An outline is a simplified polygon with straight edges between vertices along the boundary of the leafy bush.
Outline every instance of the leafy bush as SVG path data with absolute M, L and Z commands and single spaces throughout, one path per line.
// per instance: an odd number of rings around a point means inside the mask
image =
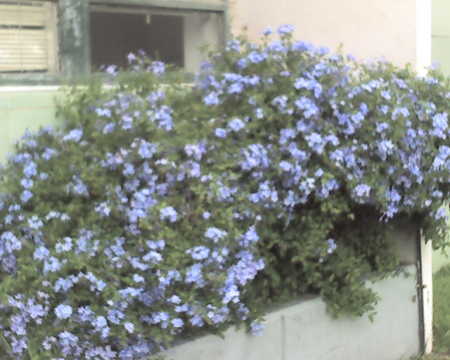
M 176 337 L 210 332 L 219 333 L 231 324 L 245 324 L 255 333 L 262 329 L 259 321 L 266 307 L 308 292 L 322 295 L 332 315 L 373 313 L 377 295 L 364 285 L 368 277 L 381 278 L 396 270 L 398 263 L 390 248 L 388 233 L 397 220 L 406 219 L 425 229 L 437 247 L 444 247 L 445 213 L 440 207 L 449 192 L 450 154 L 447 113 L 449 93 L 447 81 L 434 71 L 427 78 L 382 62 L 363 64 L 292 39 L 290 26 L 279 27 L 280 40 L 270 40 L 268 31 L 261 45 L 250 44 L 242 38 L 231 41 L 223 53 L 214 54 L 199 74 L 194 87 L 184 86 L 161 63 L 129 55 L 131 71 L 108 70 L 116 85 L 106 90 L 96 81 L 88 87 L 71 89 L 59 110 L 65 124 L 59 129 L 42 129 L 38 134 L 26 134 L 1 174 L 0 247 L 0 350 L 14 359 L 118 359 L 144 359 L 171 344 Z

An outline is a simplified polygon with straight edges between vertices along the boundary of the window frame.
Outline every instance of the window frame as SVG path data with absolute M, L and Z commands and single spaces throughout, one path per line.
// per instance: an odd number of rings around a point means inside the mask
M 229 38 L 229 7 L 228 0 L 223 0 L 223 4 L 209 4 L 199 0 L 49 0 L 56 2 L 57 14 L 57 32 L 56 36 L 58 40 L 57 57 L 58 68 L 56 73 L 46 73 L 0 74 L 0 86 L 27 85 L 56 85 L 75 80 L 79 82 L 86 81 L 91 74 L 90 33 L 90 12 L 91 6 L 108 6 L 121 8 L 125 7 L 145 10 L 146 9 L 163 10 L 181 12 L 212 12 L 222 14 L 224 21 L 223 37 L 225 41 Z

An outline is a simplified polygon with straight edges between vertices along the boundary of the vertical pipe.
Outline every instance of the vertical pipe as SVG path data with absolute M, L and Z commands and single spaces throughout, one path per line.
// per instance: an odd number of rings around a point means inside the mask
M 90 25 L 89 0 L 59 0 L 58 17 L 59 34 L 60 34 L 59 42 L 60 62 L 63 75 L 72 78 L 77 78 L 84 77 L 90 73 Z

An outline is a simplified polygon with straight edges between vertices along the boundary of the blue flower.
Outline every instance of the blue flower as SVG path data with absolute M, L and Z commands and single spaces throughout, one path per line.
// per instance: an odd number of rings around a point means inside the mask
M 237 132 L 238 132 L 245 127 L 245 123 L 241 120 L 237 118 L 235 118 L 229 122 L 228 125 L 228 126 L 232 131 Z
M 219 229 L 215 227 L 209 227 L 206 231 L 204 235 L 207 238 L 211 240 L 213 240 L 213 242 L 217 242 L 226 237 L 228 234 L 226 231 Z
M 134 164 L 128 163 L 127 162 L 124 166 L 123 175 L 126 176 L 131 176 L 135 174 L 135 169 L 133 165 Z
M 184 150 L 187 156 L 192 157 L 196 160 L 199 161 L 201 160 L 203 156 L 206 152 L 206 144 L 202 142 L 201 142 L 197 144 L 191 144 L 185 145 Z
M 81 129 L 72 129 L 68 134 L 63 137 L 63 141 L 68 141 L 79 142 L 83 135 L 83 130 Z
M 337 248 L 337 245 L 334 239 L 331 238 L 327 240 L 327 245 L 328 247 L 327 252 L 328 254 L 332 254 Z
M 61 304 L 57 306 L 54 311 L 58 319 L 69 319 L 72 314 L 72 307 L 69 305 L 67 305 Z
M 267 151 L 263 145 L 259 144 L 251 144 L 243 151 L 244 159 L 240 164 L 243 170 L 250 170 L 258 167 L 262 168 L 266 168 L 269 166 L 270 162 Z
M 157 241 L 147 241 L 146 244 L 150 249 L 155 250 L 162 250 L 164 249 L 166 244 L 164 240 L 159 240 Z
M 102 216 L 103 217 L 107 217 L 110 215 L 111 211 L 111 210 L 107 203 L 105 202 L 98 204 L 95 208 L 95 212 L 96 212 Z
M 99 329 L 103 328 L 107 326 L 107 321 L 105 317 L 103 316 L 99 316 L 94 320 L 93 325 L 98 329 Z
M 380 94 L 385 100 L 389 100 L 387 101 L 391 100 L 391 94 L 388 90 L 384 90 L 383 91 L 382 90 Z
M 75 176 L 73 178 L 73 183 L 71 187 L 73 192 L 78 195 L 83 195 L 85 196 L 89 194 L 87 186 L 84 183 L 79 177 Z
M 280 111 L 284 112 L 285 108 L 286 109 L 288 101 L 288 97 L 285 95 L 279 95 L 272 100 L 272 105 L 276 106 Z
M 64 292 L 66 292 L 79 280 L 72 276 L 70 277 L 65 279 L 63 278 L 58 279 L 55 283 L 54 287 L 53 287 L 55 292 L 58 292 L 62 290 Z
M 295 130 L 290 128 L 286 128 L 288 129 L 284 129 L 280 130 L 280 139 L 279 141 L 280 145 L 283 145 L 287 143 L 290 139 L 295 138 L 296 134 L 297 134 Z
M 360 184 L 355 187 L 354 191 L 357 197 L 367 197 L 370 195 L 371 187 L 365 184 Z
M 11 252 L 19 250 L 22 248 L 22 244 L 19 240 L 12 232 L 8 231 L 1 234 L 0 239 L 0 256 L 1 256 L 3 248 L 7 253 L 13 253 Z
M 147 262 L 158 263 L 162 261 L 163 259 L 162 255 L 159 252 L 155 251 L 152 250 L 143 256 L 142 260 L 146 261 Z M 144 270 L 148 267 L 146 266 L 145 265 L 145 269 L 143 268 L 140 270 Z M 140 266 L 136 267 L 139 268 L 139 267 Z
M 319 109 L 315 103 L 310 99 L 306 97 L 300 97 L 299 99 L 295 101 L 295 105 L 298 109 L 303 110 L 303 114 L 307 119 L 319 113 Z
M 33 255 L 33 259 L 42 261 L 48 258 L 50 254 L 49 250 L 45 247 L 44 246 L 40 246 L 36 248 Z
M 264 36 L 268 36 L 272 34 L 273 33 L 273 29 L 269 27 L 268 27 L 264 29 L 262 33 Z
M 301 89 L 303 88 L 314 91 L 314 97 L 319 98 L 322 93 L 322 87 L 320 83 L 317 80 L 313 79 L 307 79 L 303 77 L 299 77 L 301 78 L 296 79 L 294 85 L 295 89 Z
M 181 303 L 181 299 L 176 295 L 172 295 L 174 296 L 171 296 L 168 300 L 170 303 L 175 304 L 177 305 Z
M 105 72 L 110 75 L 115 76 L 116 76 L 118 71 L 118 67 L 115 65 L 109 65 L 105 68 Z
M 129 297 L 136 297 L 142 293 L 144 289 L 140 288 L 128 287 L 129 288 L 122 289 L 118 291 L 120 296 L 124 298 L 125 299 Z
M 255 111 L 255 115 L 257 119 L 263 119 L 264 117 L 264 110 L 261 108 L 257 108 Z
M 203 318 L 199 315 L 194 315 L 190 320 L 191 325 L 195 327 L 202 327 L 204 326 L 204 322 Z
M 196 263 L 187 269 L 186 274 L 185 282 L 189 284 L 189 283 L 193 283 L 200 287 L 202 287 L 206 284 L 203 278 L 202 268 L 202 264 L 200 264 Z
M 159 76 L 165 73 L 165 65 L 163 62 L 159 61 L 153 61 L 151 64 L 150 68 L 153 73 L 154 74 L 158 76 Z
M 37 164 L 32 161 L 28 161 L 30 162 L 27 162 L 24 168 L 24 175 L 29 178 L 36 175 L 37 173 Z
M 221 128 L 216 128 L 214 132 L 216 137 L 221 138 L 225 138 L 227 135 L 227 131 L 225 129 Z
M 133 277 L 133 281 L 137 283 L 140 283 L 145 281 L 144 277 L 143 277 L 138 274 L 134 274 Z
M 441 207 L 435 212 L 434 217 L 436 220 L 445 219 L 446 219 L 447 222 L 449 217 L 447 210 L 443 207 Z
M 186 251 L 187 253 L 191 255 L 191 257 L 195 260 L 203 260 L 208 258 L 210 253 L 210 249 L 204 246 L 197 246 L 193 248 Z
M 111 117 L 112 113 L 110 109 L 104 108 L 96 108 L 95 111 L 98 116 L 107 117 Z
M 133 117 L 127 114 L 124 114 L 122 117 L 121 121 L 122 123 L 122 129 L 127 130 L 128 130 L 132 129 L 133 119 Z
M 255 193 L 251 193 L 248 197 L 248 198 L 251 202 L 256 204 L 259 203 L 271 203 L 269 202 L 276 203 L 278 200 L 278 193 L 276 189 L 272 188 L 269 182 L 265 181 L 259 185 L 258 191 Z
M 55 272 L 60 270 L 62 266 L 60 261 L 56 258 L 52 256 L 45 261 L 43 270 L 44 274 L 47 274 L 49 272 Z
M 448 170 L 449 168 L 450 170 L 450 147 L 445 145 L 441 145 L 438 150 L 438 154 L 435 157 L 433 161 L 433 169 L 435 170 L 439 170 L 446 166 Z
M 447 113 L 441 113 L 433 116 L 433 128 L 430 133 L 433 135 L 442 139 L 446 139 L 447 138 L 448 130 L 448 117 Z
M 239 52 L 240 50 L 240 41 L 236 39 L 232 39 L 228 41 L 226 45 L 226 50 L 229 51 Z
M 219 95 L 217 92 L 212 92 L 210 93 L 204 97 L 203 101 L 205 105 L 210 106 L 214 106 L 220 104 Z
M 292 46 L 292 50 L 296 52 L 310 52 L 314 51 L 314 45 L 308 42 L 302 41 L 295 41 Z
M 277 53 L 285 53 L 289 50 L 288 49 L 281 41 L 274 41 L 267 45 L 267 51 Z M 283 76 L 287 77 L 290 76 L 290 73 L 286 71 L 281 71 L 283 72 L 279 74 L 282 76 Z
M 248 58 L 250 62 L 255 63 L 259 63 L 265 60 L 266 56 L 265 54 L 257 52 L 258 51 L 253 51 L 249 53 Z
M 185 325 L 184 324 L 183 320 L 179 318 L 176 318 L 171 321 L 171 322 L 174 328 L 181 328 Z
M 120 324 L 121 320 L 125 318 L 125 314 L 122 311 L 115 309 L 109 311 L 107 317 L 110 322 L 117 325 Z
M 262 334 L 264 329 L 264 325 L 258 322 L 252 322 L 250 326 L 250 330 L 252 335 L 257 336 L 261 336 Z
M 134 324 L 130 322 L 126 322 L 125 321 L 124 326 L 128 333 L 132 334 L 134 331 Z
M 398 107 L 396 108 L 395 108 L 392 114 L 392 119 L 395 120 L 401 116 L 402 116 L 407 119 L 410 114 L 409 110 L 405 107 Z
M 172 223 L 177 221 L 178 214 L 174 208 L 170 206 L 163 208 L 160 211 L 160 218 L 161 220 L 165 220 L 167 219 Z
M 137 60 L 137 56 L 134 53 L 130 52 L 127 56 L 128 63 L 132 63 L 136 61 Z
M 278 34 L 283 35 L 291 34 L 294 30 L 295 29 L 293 25 L 288 24 L 284 24 L 284 25 L 279 26 L 277 30 Z
M 293 167 L 292 164 L 286 161 L 281 161 L 279 165 L 281 169 L 285 172 L 287 172 L 291 171 Z
M 310 148 L 311 148 L 320 155 L 322 153 L 326 144 L 326 143 L 325 139 L 319 134 L 314 132 L 312 134 L 308 135 L 305 137 Z
M 157 122 L 160 128 L 165 129 L 163 130 L 169 131 L 173 129 L 173 123 L 172 114 L 173 110 L 167 106 L 163 104 L 154 114 L 154 118 Z
M 67 252 L 71 250 L 73 245 L 72 244 L 72 239 L 68 237 L 63 238 L 63 242 L 57 242 L 55 246 L 55 249 L 57 253 Z
M 53 149 L 50 148 L 46 148 L 42 154 L 42 157 L 46 160 L 48 161 L 49 160 L 57 154 L 57 151 Z
M 150 158 L 156 153 L 157 149 L 157 145 L 155 144 L 153 144 L 143 140 L 140 144 L 139 147 L 138 154 L 142 157 L 140 158 L 148 159 Z
M 382 160 L 386 160 L 387 156 L 392 154 L 394 149 L 394 145 L 391 140 L 383 140 L 377 143 L 378 152 Z
M 233 83 L 228 87 L 227 92 L 229 94 L 239 94 L 243 92 L 244 88 L 244 84 L 241 82 L 237 82 Z

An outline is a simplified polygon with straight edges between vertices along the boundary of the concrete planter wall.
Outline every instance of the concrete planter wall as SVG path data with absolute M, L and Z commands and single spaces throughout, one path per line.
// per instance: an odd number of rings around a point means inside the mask
M 265 322 L 266 328 L 261 336 L 252 336 L 241 330 L 229 329 L 225 334 L 225 339 L 215 336 L 206 336 L 178 346 L 168 351 L 167 358 L 171 360 L 369 360 L 406 360 L 420 352 L 419 308 L 417 299 L 416 278 L 416 267 L 411 265 L 404 268 L 410 275 L 406 277 L 402 276 L 378 282 L 372 286 L 381 297 L 373 323 L 367 317 L 354 319 L 345 318 L 333 319 L 327 314 L 324 302 L 318 298 L 304 299 L 294 304 L 268 314 Z

